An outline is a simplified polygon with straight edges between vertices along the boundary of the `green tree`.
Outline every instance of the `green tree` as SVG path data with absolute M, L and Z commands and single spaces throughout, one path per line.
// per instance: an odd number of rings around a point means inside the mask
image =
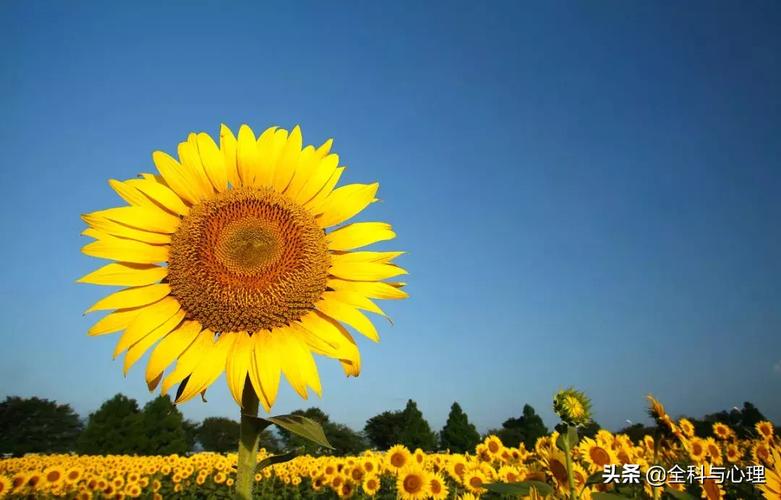
M 318 422 L 321 426 L 326 437 L 334 448 L 333 453 L 339 455 L 355 454 L 365 449 L 365 443 L 361 435 L 352 430 L 348 426 L 330 421 L 329 416 L 318 408 L 313 407 L 305 410 L 296 410 L 291 414 L 303 416 Z M 308 440 L 281 428 L 277 428 L 285 449 L 303 448 L 306 453 L 313 454 L 323 454 L 325 450 Z
M 63 452 L 73 451 L 76 441 L 83 427 L 78 415 L 73 411 L 69 405 L 60 405 L 53 401 L 33 397 L 28 399 L 8 396 L 4 402 L 0 403 L 0 453 L 9 453 L 19 456 L 26 453 Z
M 128 454 L 137 453 L 143 449 L 145 438 L 142 415 L 136 401 L 118 393 L 111 399 L 107 401 L 95 412 L 90 414 L 87 424 L 78 441 L 78 449 L 81 454 Z
M 447 421 L 440 434 L 440 446 L 444 449 L 448 449 L 452 452 L 463 453 L 473 450 L 480 440 L 480 436 L 474 425 L 469 422 L 467 416 L 457 402 L 453 402 Z
M 523 442 L 527 449 L 533 449 L 537 439 L 548 434 L 548 430 L 531 405 L 524 404 L 522 415 L 518 418 L 511 418 L 506 420 L 502 425 L 501 429 L 488 432 L 494 433 L 498 436 L 505 446 L 517 446 Z
M 371 418 L 365 423 L 364 432 L 374 447 L 380 450 L 386 450 L 400 441 L 401 433 L 404 423 L 403 411 L 386 411 Z
M 187 437 L 183 423 L 184 419 L 182 414 L 173 403 L 168 395 L 161 395 L 150 401 L 145 405 L 141 416 L 141 423 L 143 430 L 144 438 L 138 450 L 140 453 L 154 455 L 182 454 L 190 450 L 187 443 Z
M 402 428 L 399 438 L 399 442 L 411 450 L 419 448 L 425 451 L 430 451 L 435 449 L 437 445 L 437 437 L 435 433 L 431 431 L 429 424 L 423 417 L 415 402 L 410 399 L 402 413 Z
M 220 417 L 207 417 L 198 427 L 197 434 L 197 438 L 204 450 L 218 452 L 228 452 L 236 449 L 239 438 L 239 431 L 240 427 L 239 423 L 228 418 Z M 266 446 L 263 442 L 260 446 Z

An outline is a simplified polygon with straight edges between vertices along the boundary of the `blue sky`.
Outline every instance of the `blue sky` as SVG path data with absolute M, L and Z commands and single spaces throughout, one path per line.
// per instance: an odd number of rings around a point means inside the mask
M 142 365 L 123 378 L 120 360 L 110 360 L 116 337 L 88 338 L 85 332 L 95 319 L 81 313 L 107 290 L 73 283 L 101 262 L 81 255 L 80 214 L 119 204 L 106 181 L 150 171 L 152 150 L 170 151 L 192 130 L 217 134 L 220 125 L 302 126 L 305 142 L 318 144 L 332 136 L 350 182 L 380 181 L 382 202 L 371 207 L 364 218 L 393 222 L 399 237 L 389 247 L 410 252 L 400 260 L 409 270 L 410 300 L 384 305 L 396 324 L 380 324 L 382 343 L 361 342 L 365 370 L 358 379 L 345 379 L 335 361 L 319 361 L 325 397 L 303 403 L 285 384 L 275 410 L 279 414 L 314 403 L 340 421 L 360 429 L 368 417 L 414 398 L 434 428 L 442 427 L 451 403 L 457 400 L 481 430 L 496 426 L 530 402 L 552 426 L 551 397 L 556 390 L 572 385 L 592 396 L 598 421 L 610 429 L 645 419 L 645 394 L 657 394 L 671 413 L 697 416 L 751 401 L 777 422 L 781 419 L 781 145 L 781 7 L 775 2 L 537 2 L 305 2 L 292 6 L 213 2 L 124 3 L 11 1 L 0 4 L 0 120 L 2 245 L 0 395 L 40 396 L 72 404 L 83 416 L 118 391 L 147 402 Z M 238 416 L 222 378 L 210 389 L 207 405 L 195 400 L 181 407 L 186 417 Z

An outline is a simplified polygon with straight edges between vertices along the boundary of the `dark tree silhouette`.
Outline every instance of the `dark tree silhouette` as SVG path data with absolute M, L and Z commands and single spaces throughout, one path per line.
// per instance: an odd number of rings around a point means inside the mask
M 0 453 L 9 453 L 18 456 L 28 453 L 66 452 L 74 450 L 77 439 L 83 427 L 78 415 L 67 404 L 61 405 L 53 401 L 34 397 L 26 399 L 8 396 L 4 402 L 0 403 Z

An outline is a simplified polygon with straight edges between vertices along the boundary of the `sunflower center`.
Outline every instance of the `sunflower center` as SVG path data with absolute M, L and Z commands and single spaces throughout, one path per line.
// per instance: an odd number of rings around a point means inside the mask
M 270 189 L 242 188 L 227 191 L 193 206 L 172 238 L 168 264 L 169 270 L 168 279 L 172 292 L 189 317 L 215 332 L 258 331 L 287 325 L 311 311 L 325 290 L 330 260 L 325 235 L 310 213 L 284 196 Z

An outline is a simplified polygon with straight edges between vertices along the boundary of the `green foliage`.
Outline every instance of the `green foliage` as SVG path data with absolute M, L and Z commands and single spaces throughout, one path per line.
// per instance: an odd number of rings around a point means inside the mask
M 505 446 L 517 446 L 521 443 L 524 443 L 527 449 L 533 449 L 537 439 L 548 434 L 548 430 L 541 419 L 532 406 L 524 404 L 522 416 L 508 419 L 503 423 L 501 429 L 489 432 L 497 435 Z
M 144 419 L 136 401 L 118 393 L 111 399 L 107 401 L 95 412 L 90 415 L 86 426 L 78 441 L 78 452 L 84 454 L 134 454 L 142 450 L 145 437 L 143 427 Z
M 340 455 L 358 454 L 365 449 L 366 443 L 360 435 L 345 425 L 330 421 L 330 417 L 318 408 L 313 407 L 305 410 L 299 410 L 292 412 L 291 416 L 302 416 L 320 424 L 322 428 L 324 436 L 333 448 L 329 453 Z M 323 446 L 289 430 L 282 426 L 278 425 L 277 430 L 285 449 L 290 450 L 303 448 L 303 452 L 315 455 L 326 452 Z M 279 423 L 272 419 L 273 423 Z
M 182 454 L 190 450 L 188 446 L 186 433 L 183 425 L 184 419 L 182 414 L 167 395 L 161 395 L 146 404 L 141 417 L 141 424 L 143 431 L 143 440 L 138 448 L 138 453 L 154 455 Z
M 5 401 L 0 404 L 0 453 L 9 453 L 19 456 L 26 453 L 39 452 L 68 452 L 74 449 L 78 436 L 82 429 L 82 424 L 78 416 L 69 405 L 59 405 L 55 402 L 34 397 L 27 399 L 16 397 L 7 397 Z
M 381 450 L 387 450 L 392 446 L 399 442 L 400 437 L 404 422 L 403 412 L 399 411 L 387 411 L 370 418 L 365 425 L 364 432 L 374 447 Z
M 425 451 L 431 451 L 435 449 L 437 445 L 437 436 L 431 429 L 428 423 L 424 418 L 414 401 L 408 400 L 407 404 L 402 414 L 403 419 L 401 433 L 399 437 L 399 443 L 404 445 L 411 450 L 419 448 Z
M 454 402 L 449 413 L 447 421 L 440 434 L 440 447 L 443 449 L 448 449 L 452 452 L 460 453 L 471 452 L 480 441 L 480 436 L 474 425 L 470 423 L 467 416 L 463 411 L 458 403 Z
M 709 437 L 713 435 L 713 431 L 712 427 L 715 422 L 721 422 L 731 427 L 735 432 L 738 438 L 743 439 L 756 437 L 755 423 L 767 419 L 751 402 L 744 402 L 742 409 L 734 408 L 728 412 L 724 411 L 706 415 L 701 419 L 690 419 L 694 426 L 696 435 L 703 437 Z
M 221 453 L 235 451 L 239 438 L 239 434 L 240 424 L 233 420 L 222 417 L 208 417 L 198 426 L 196 435 L 198 441 L 205 451 L 211 451 Z

